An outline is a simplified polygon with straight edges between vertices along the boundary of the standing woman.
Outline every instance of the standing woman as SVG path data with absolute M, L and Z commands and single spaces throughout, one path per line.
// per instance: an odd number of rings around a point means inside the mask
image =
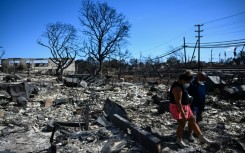
M 198 125 L 197 125 L 190 107 L 190 100 L 187 89 L 186 89 L 189 85 L 193 77 L 192 76 L 192 72 L 188 70 L 187 70 L 180 75 L 179 74 L 178 80 L 174 82 L 173 83 L 170 89 L 170 112 L 173 118 L 178 121 L 178 126 L 176 131 L 177 139 L 177 144 L 181 147 L 187 147 L 183 140 L 183 137 L 184 129 L 187 121 L 190 127 L 195 133 L 198 137 L 200 142 L 202 143 L 206 143 L 210 144 L 214 142 L 212 142 L 203 136 L 200 129 Z

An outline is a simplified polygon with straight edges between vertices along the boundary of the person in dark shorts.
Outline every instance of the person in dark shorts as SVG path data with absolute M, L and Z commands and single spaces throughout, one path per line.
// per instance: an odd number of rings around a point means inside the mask
M 198 124 L 198 122 L 202 121 L 202 114 L 204 110 L 205 104 L 206 95 L 206 91 L 205 84 L 204 85 L 206 78 L 206 74 L 203 72 L 198 72 L 195 78 L 190 82 L 190 86 L 187 88 L 189 95 L 191 95 L 193 98 L 193 100 L 190 106 L 197 124 Z M 188 138 L 190 142 L 194 141 L 194 138 L 192 134 L 192 129 L 190 128 L 187 130 L 189 131 Z
M 200 142 L 209 144 L 213 143 L 213 142 L 207 139 L 202 133 L 197 123 L 196 122 L 191 109 L 190 106 L 190 97 L 187 90 L 187 87 L 192 79 L 192 72 L 188 70 L 186 70 L 186 71 L 179 75 L 178 80 L 173 82 L 173 83 L 170 89 L 170 114 L 172 115 L 173 119 L 177 120 L 178 124 L 177 130 L 176 131 L 177 139 L 176 143 L 181 147 L 187 147 L 183 140 L 183 135 L 186 122 L 188 122 L 188 126 L 193 130 L 198 137 Z
M 191 108 L 193 112 L 196 116 L 196 122 L 202 121 L 202 111 L 203 113 L 205 106 L 206 92 L 205 83 L 204 85 L 206 78 L 206 74 L 203 72 L 199 72 L 195 78 L 190 82 L 190 86 L 188 88 L 188 92 L 193 98 L 193 102 L 191 104 Z

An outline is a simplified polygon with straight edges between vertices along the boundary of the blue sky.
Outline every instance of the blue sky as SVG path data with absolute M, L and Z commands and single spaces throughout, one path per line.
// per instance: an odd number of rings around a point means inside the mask
M 171 50 L 171 47 L 177 47 L 183 44 L 183 37 L 185 37 L 187 43 L 195 43 L 197 33 L 194 31 L 198 29 L 193 25 L 205 23 L 201 28 L 202 32 L 201 43 L 226 41 L 242 39 L 245 39 L 245 0 L 104 0 L 112 7 L 116 8 L 119 13 L 123 13 L 132 25 L 130 33 L 129 44 L 126 48 L 131 51 L 134 58 L 147 57 L 153 58 L 162 55 Z M 74 25 L 76 28 L 81 29 L 81 25 L 78 18 L 82 0 L 0 0 L 0 44 L 6 52 L 3 58 L 46 58 L 51 57 L 50 51 L 36 43 L 45 29 L 45 25 L 49 23 L 54 23 L 58 21 Z M 220 57 L 224 59 L 224 52 L 226 52 L 226 58 L 233 57 L 233 47 L 227 48 L 217 48 L 213 49 L 213 61 L 218 61 Z M 211 49 L 201 49 L 201 60 L 210 61 L 211 53 Z M 187 49 L 187 56 L 191 57 L 194 49 Z M 214 22 L 209 22 L 217 19 L 221 19 Z M 238 52 L 243 47 L 238 47 Z M 234 14 L 240 14 L 234 16 Z

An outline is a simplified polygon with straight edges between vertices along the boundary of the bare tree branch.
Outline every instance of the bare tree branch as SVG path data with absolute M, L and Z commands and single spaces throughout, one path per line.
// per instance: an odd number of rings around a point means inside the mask
M 5 50 L 2 50 L 2 52 L 0 56 L 0 59 L 2 59 L 2 57 L 5 53 Z M 2 48 L 2 47 L 1 46 L 1 48 Z
M 46 30 L 43 34 L 42 37 L 46 40 L 46 44 L 40 40 L 37 41 L 37 43 L 49 49 L 53 57 L 54 58 L 50 58 L 52 62 L 56 64 L 57 65 L 56 74 L 57 75 L 61 75 L 63 74 L 63 70 L 67 68 L 74 60 L 76 56 L 79 49 L 77 40 L 76 30 L 73 26 L 69 24 L 65 24 L 58 22 L 54 23 L 51 23 L 46 26 Z
M 123 44 L 123 43 L 129 35 L 129 31 L 131 26 L 123 14 L 118 14 L 114 8 L 110 7 L 107 3 L 95 2 L 88 0 L 84 0 L 82 4 L 82 8 L 80 10 L 80 16 L 79 18 L 83 28 L 82 32 L 87 36 L 86 49 L 86 53 L 98 61 L 99 65 L 98 69 L 97 74 L 102 71 L 102 65 L 104 60 L 109 56 L 117 51 L 117 46 Z

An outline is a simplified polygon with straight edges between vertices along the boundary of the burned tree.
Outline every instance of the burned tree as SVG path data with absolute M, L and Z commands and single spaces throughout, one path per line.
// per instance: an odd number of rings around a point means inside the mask
M 76 61 L 76 65 L 77 73 L 85 73 L 89 74 L 94 75 L 96 68 L 96 62 L 93 58 L 89 57 L 86 59 L 80 59 Z
M 89 0 L 83 0 L 82 7 L 80 11 L 80 15 L 79 19 L 83 27 L 83 33 L 88 37 L 85 43 L 86 53 L 98 61 L 99 66 L 96 72 L 96 75 L 102 71 L 102 66 L 105 59 L 116 52 L 118 47 L 125 43 L 125 41 L 129 34 L 130 25 L 123 14 L 118 14 L 115 9 L 111 7 L 106 3 L 101 3 L 99 2 L 95 3 Z
M 3 68 L 6 67 L 6 63 L 4 63 L 2 62 L 2 58 L 5 53 L 5 51 L 1 45 L 0 48 L 1 50 L 0 61 Z M 2 68 L 1 70 L 3 70 Z
M 170 65 L 176 65 L 180 63 L 180 62 L 176 56 L 170 55 L 172 56 L 168 57 L 166 63 Z
M 76 30 L 73 25 L 57 22 L 55 23 L 51 23 L 46 26 L 46 31 L 44 32 L 42 36 L 46 39 L 46 43 L 45 43 L 40 40 L 38 40 L 38 44 L 39 44 L 49 49 L 53 57 L 54 58 L 50 58 L 54 64 L 55 63 L 57 65 L 56 74 L 58 76 L 62 76 L 63 74 L 63 70 L 65 69 L 72 63 L 76 56 L 78 51 L 77 40 Z
M 0 60 L 1 60 L 3 55 L 5 54 L 5 50 L 3 50 L 1 51 Z M 0 46 L 1 50 L 3 47 Z

